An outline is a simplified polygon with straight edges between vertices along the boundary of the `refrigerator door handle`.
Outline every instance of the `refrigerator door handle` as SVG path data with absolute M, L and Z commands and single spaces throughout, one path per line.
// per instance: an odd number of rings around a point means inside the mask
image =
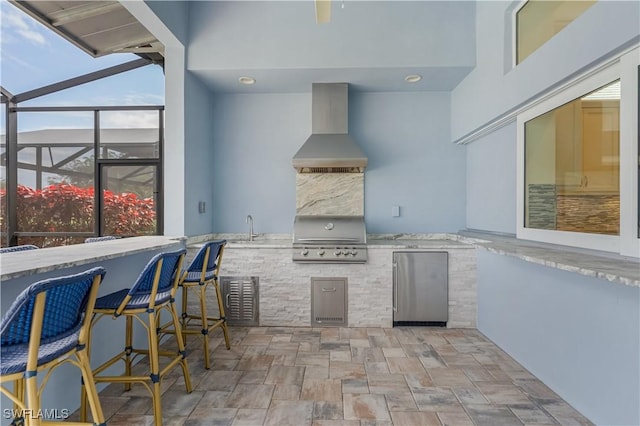
M 397 263 L 393 261 L 393 311 L 397 313 L 398 286 L 397 279 Z

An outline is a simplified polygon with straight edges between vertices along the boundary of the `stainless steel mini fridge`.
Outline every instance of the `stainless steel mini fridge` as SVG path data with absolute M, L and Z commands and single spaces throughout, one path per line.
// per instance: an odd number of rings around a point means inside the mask
M 405 252 L 393 252 L 393 325 L 434 325 L 445 326 L 448 319 L 448 252 L 428 252 L 407 251 Z

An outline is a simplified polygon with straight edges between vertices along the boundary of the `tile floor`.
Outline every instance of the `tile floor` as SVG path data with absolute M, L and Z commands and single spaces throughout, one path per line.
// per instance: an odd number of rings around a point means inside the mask
M 411 327 L 386 329 L 376 328 L 328 328 L 232 327 L 231 332 L 232 350 L 225 350 L 220 330 L 211 335 L 213 362 L 211 370 L 204 370 L 200 341 L 190 336 L 188 357 L 194 390 L 190 395 L 185 392 L 180 367 L 175 368 L 163 381 L 163 425 L 278 425 L 350 426 L 379 425 L 582 425 L 591 424 L 588 420 L 476 330 Z M 123 392 L 122 385 L 111 384 L 99 394 L 109 426 L 152 425 L 151 400 L 147 390 L 136 384 L 130 392 Z

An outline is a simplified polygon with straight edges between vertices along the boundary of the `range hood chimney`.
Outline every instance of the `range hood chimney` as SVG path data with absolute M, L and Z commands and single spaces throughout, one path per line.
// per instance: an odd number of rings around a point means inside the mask
M 363 172 L 368 163 L 367 157 L 355 142 L 351 138 L 348 133 L 348 83 L 312 83 L 312 134 L 293 157 L 292 163 L 294 168 L 301 173 L 308 173 L 337 172 L 341 173 L 356 172 Z

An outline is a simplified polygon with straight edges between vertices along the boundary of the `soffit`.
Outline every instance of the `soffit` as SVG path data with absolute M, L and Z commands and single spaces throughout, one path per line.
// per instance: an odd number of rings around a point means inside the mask
M 27 0 L 8 0 L 13 4 L 49 28 L 94 57 L 98 57 L 113 53 L 133 53 L 157 61 L 162 59 L 164 51 L 162 44 L 125 8 L 117 1 L 71 0 L 67 1 Z

